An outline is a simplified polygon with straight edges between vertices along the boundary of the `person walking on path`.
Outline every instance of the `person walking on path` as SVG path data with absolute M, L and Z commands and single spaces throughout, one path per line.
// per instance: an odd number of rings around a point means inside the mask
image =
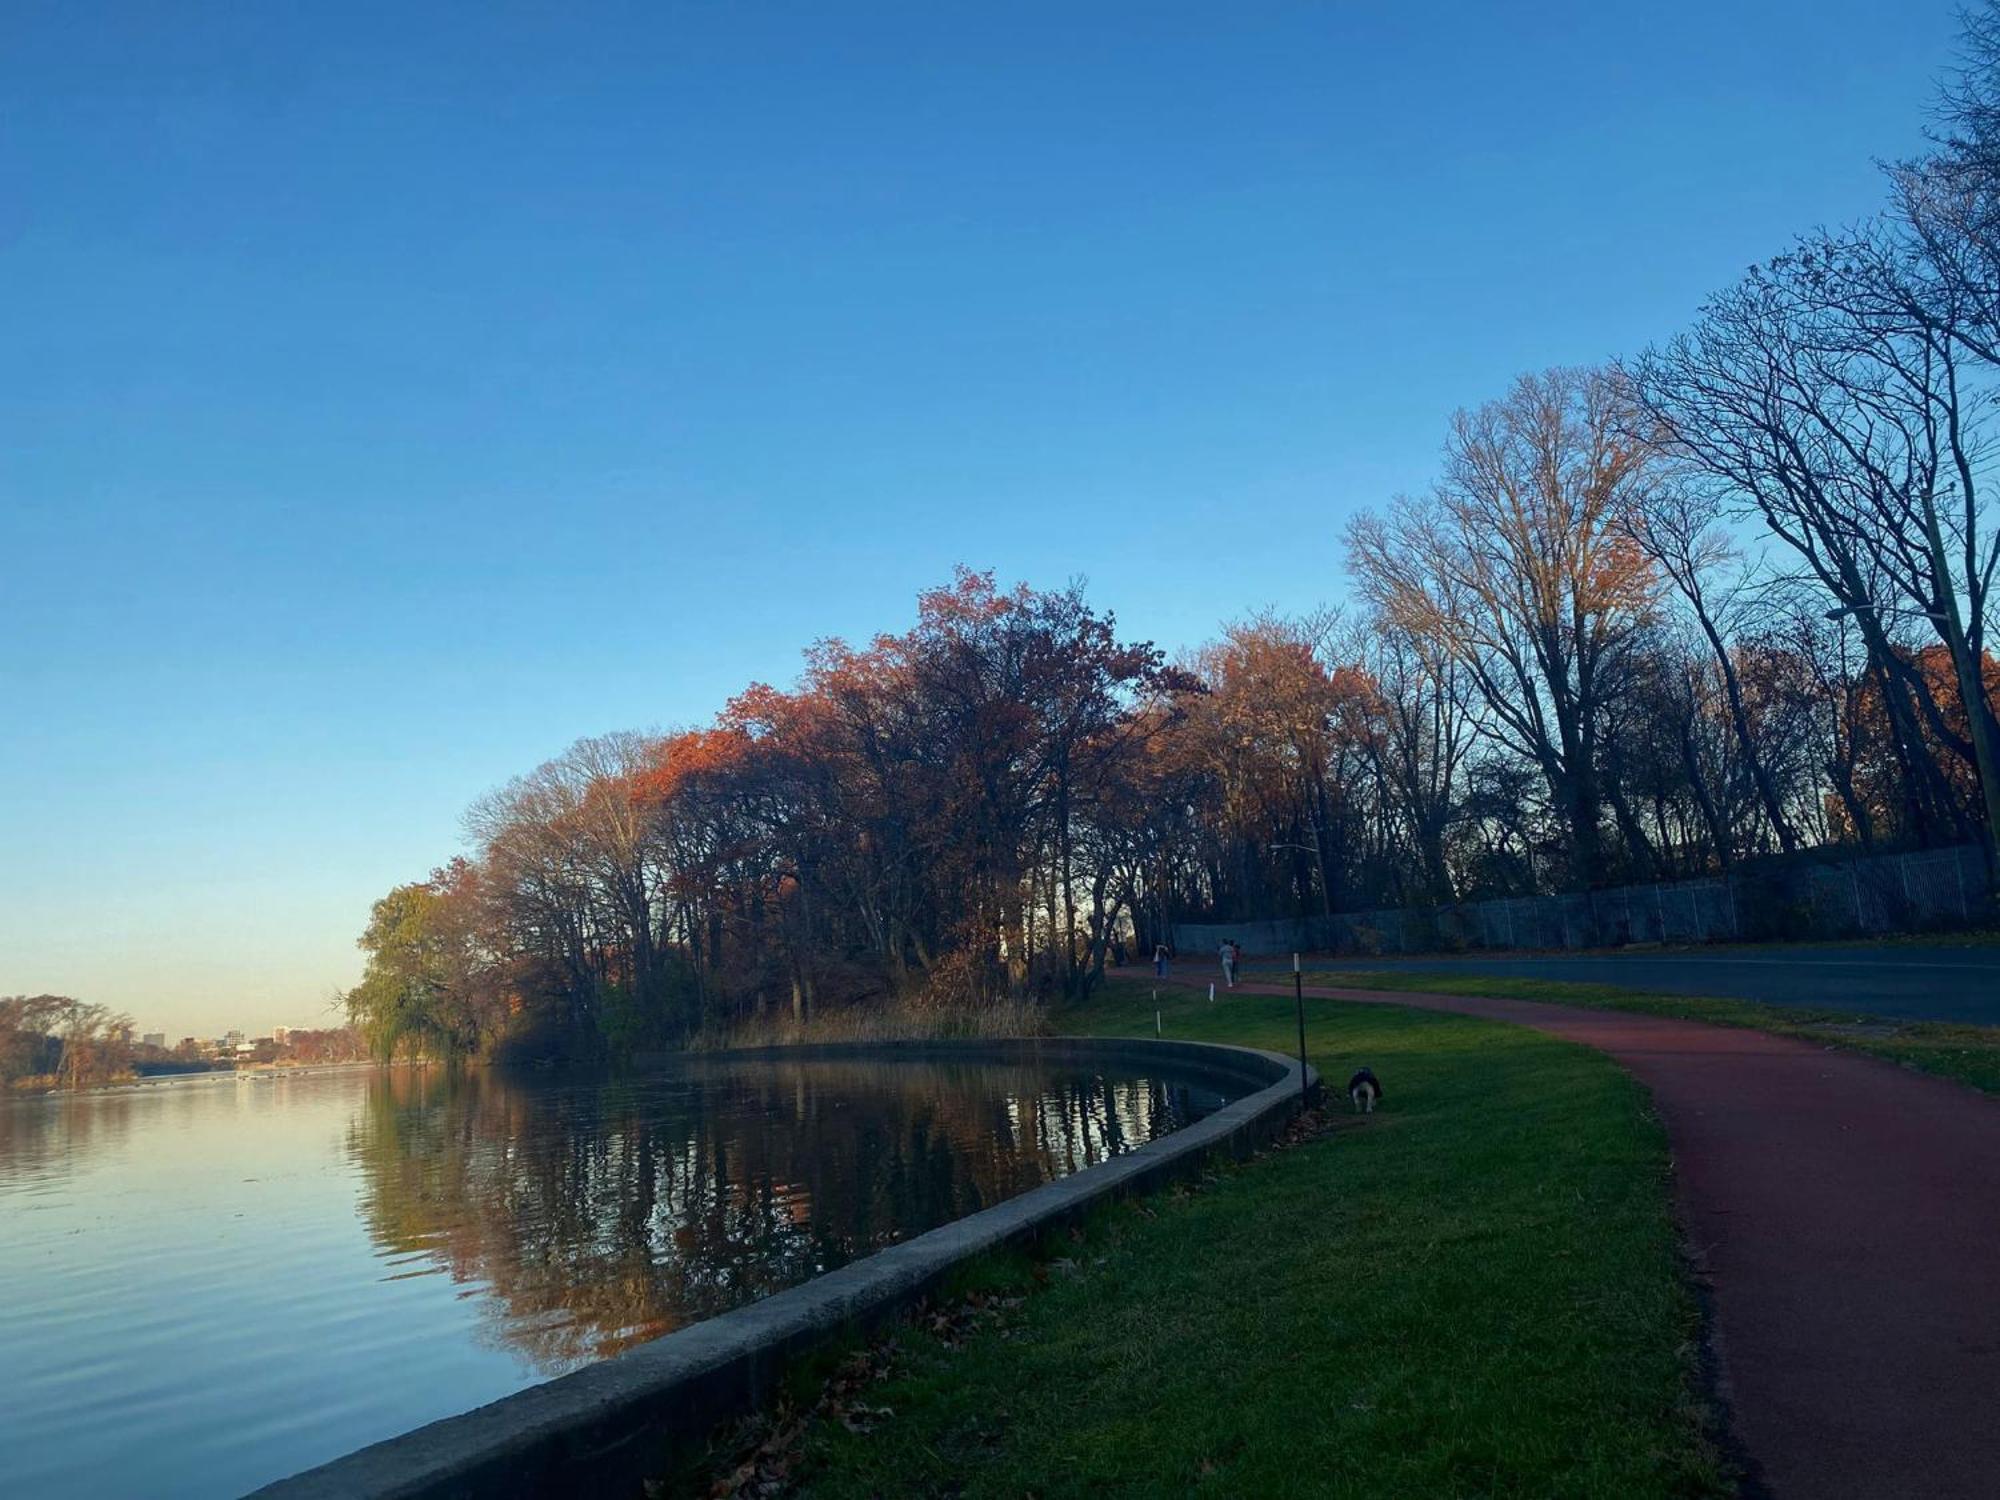
M 1162 978 L 1166 977 L 1169 954 L 1164 941 L 1156 944 L 1154 959 L 1156 977 Z
M 1220 959 L 1227 989 L 1233 989 L 1235 985 L 1237 951 L 1233 942 L 1225 939 L 1220 946 Z

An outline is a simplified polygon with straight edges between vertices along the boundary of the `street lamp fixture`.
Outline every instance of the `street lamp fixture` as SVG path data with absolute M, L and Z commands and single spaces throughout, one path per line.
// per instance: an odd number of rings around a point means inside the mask
M 1314 856 L 1318 869 L 1324 915 L 1331 918 L 1333 914 L 1330 886 L 1328 880 L 1324 854 L 1318 846 L 1305 846 L 1287 842 L 1277 842 L 1270 845 L 1271 851 L 1290 850 L 1309 853 Z M 1313 830 L 1317 836 L 1319 832 L 1315 823 Z

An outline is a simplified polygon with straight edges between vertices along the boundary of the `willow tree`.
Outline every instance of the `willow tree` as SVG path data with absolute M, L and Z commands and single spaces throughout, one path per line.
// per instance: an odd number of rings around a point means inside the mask
M 477 871 L 461 859 L 433 874 L 429 880 L 401 885 L 374 903 L 368 925 L 356 943 L 367 955 L 362 981 L 344 996 L 349 1019 L 376 1056 L 386 1059 L 406 1050 L 453 1059 L 473 1054 L 495 1035 L 499 1012 L 475 907 Z

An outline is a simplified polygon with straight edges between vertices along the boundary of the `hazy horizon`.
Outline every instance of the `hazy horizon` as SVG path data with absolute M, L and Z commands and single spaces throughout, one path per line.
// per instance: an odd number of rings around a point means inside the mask
M 1684 328 L 1702 297 L 1815 224 L 1856 220 L 1884 200 L 1876 160 L 1914 152 L 1957 24 L 1952 3 L 1703 4 L 1664 15 L 1610 15 L 1600 7 L 1279 10 L 1249 20 L 1193 7 L 811 13 L 594 8 L 543 18 L 466 13 L 194 16 L 136 6 L 23 10 L 0 68 L 12 115 L 0 152 L 13 359 L 0 375 L 0 541 L 15 624 L 0 647 L 13 730 L 0 745 L 0 993 L 64 992 L 130 1012 L 143 1032 L 312 1025 L 361 970 L 354 941 L 376 896 L 447 858 L 472 799 L 589 733 L 703 722 L 751 680 L 788 682 L 812 639 L 899 629 L 956 563 L 1049 587 L 1081 574 L 1129 635 L 1179 650 L 1259 605 L 1299 610 L 1342 597 L 1339 530 L 1355 509 L 1429 482 L 1451 410 L 1499 396 L 1518 372 L 1605 360 Z

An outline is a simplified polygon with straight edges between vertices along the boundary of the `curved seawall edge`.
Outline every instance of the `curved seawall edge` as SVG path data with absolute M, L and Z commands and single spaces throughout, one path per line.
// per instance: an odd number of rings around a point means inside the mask
M 1196 1171 L 1214 1155 L 1245 1156 L 1272 1136 L 1297 1109 L 1302 1089 L 1299 1060 L 1268 1052 L 1213 1044 L 1137 1039 L 1029 1038 L 816 1045 L 700 1055 L 716 1059 L 810 1060 L 863 1055 L 991 1061 L 1045 1059 L 1140 1063 L 1165 1061 L 1258 1086 L 1255 1091 L 1196 1122 L 1128 1153 L 1041 1186 L 759 1300 L 674 1332 L 591 1366 L 373 1445 L 256 1490 L 257 1500 L 412 1500 L 540 1495 L 558 1487 L 632 1484 L 662 1468 L 675 1444 L 703 1438 L 719 1423 L 756 1406 L 771 1390 L 789 1361 L 844 1331 L 869 1327 L 905 1309 L 959 1265 L 980 1254 L 1066 1224 L 1100 1201 L 1147 1191 Z M 1317 1072 L 1308 1068 L 1303 1089 L 1317 1088 Z

